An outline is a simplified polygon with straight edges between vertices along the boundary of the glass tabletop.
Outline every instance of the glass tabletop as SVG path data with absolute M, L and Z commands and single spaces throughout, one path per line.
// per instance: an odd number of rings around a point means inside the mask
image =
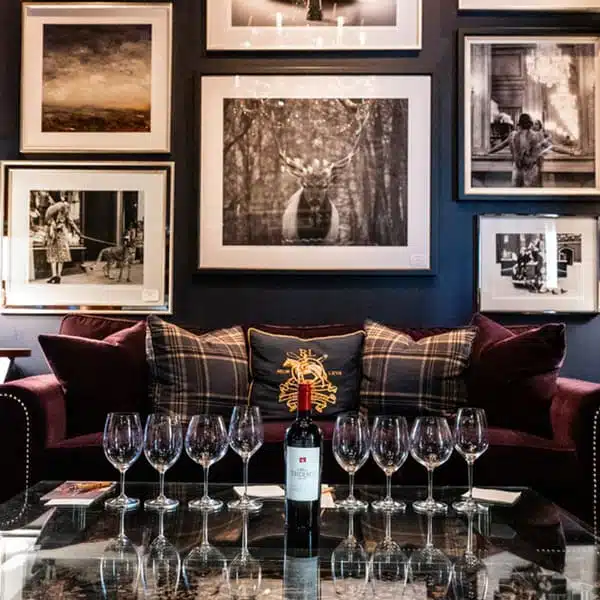
M 209 514 L 187 508 L 188 501 L 201 496 L 201 484 L 167 483 L 167 494 L 182 501 L 176 511 L 161 514 L 141 508 L 125 514 L 106 510 L 102 500 L 88 507 L 46 507 L 39 498 L 61 482 L 42 482 L 0 507 L 0 596 L 1 600 L 115 598 L 152 598 L 197 599 L 210 598 L 312 600 L 332 598 L 424 598 L 477 598 L 495 600 L 544 599 L 548 600 L 595 599 L 598 574 L 595 540 L 591 529 L 530 489 L 516 488 L 522 495 L 514 506 L 493 505 L 471 517 L 458 515 L 452 509 L 444 516 L 418 515 L 409 504 L 426 496 L 426 488 L 405 486 L 393 488 L 394 497 L 408 502 L 407 511 L 388 515 L 370 509 L 352 514 L 336 509 L 322 509 L 319 556 L 307 557 L 286 546 L 284 534 L 284 502 L 280 499 L 266 499 L 260 513 L 243 514 L 225 509 Z M 128 483 L 127 493 L 143 500 L 157 496 L 157 484 Z M 357 495 L 370 502 L 382 497 L 384 487 L 358 486 Z M 211 496 L 227 501 L 236 496 L 231 485 L 210 485 Z M 435 488 L 436 497 L 450 503 L 464 492 L 464 488 Z M 348 488 L 336 485 L 335 496 L 345 497 Z

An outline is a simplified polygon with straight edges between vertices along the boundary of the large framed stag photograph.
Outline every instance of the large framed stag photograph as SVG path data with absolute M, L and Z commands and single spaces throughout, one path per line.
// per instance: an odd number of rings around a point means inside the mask
M 431 102 L 431 76 L 281 76 L 209 76 L 202 78 L 201 155 L 199 268 L 216 269 L 390 271 L 430 272 Z
M 68 163 L 31 161 L 8 161 L 2 163 L 2 186 L 5 210 L 2 273 L 4 288 L 2 312 L 42 312 L 61 313 L 71 311 L 112 313 L 171 313 L 171 291 L 173 162 Z
M 600 10 L 600 0 L 458 0 L 459 4 L 459 9 L 465 10 L 506 11 L 596 11 Z
M 479 276 L 479 310 L 493 312 L 537 313 L 591 313 L 597 311 L 598 288 L 598 219 L 592 216 L 518 215 L 481 215 L 478 220 Z
M 419 50 L 422 46 L 422 0 L 346 0 L 342 1 L 324 0 L 207 0 L 207 50 L 236 50 L 245 51 L 268 50 L 354 50 L 392 49 Z
M 172 13 L 171 3 L 52 3 L 24 2 L 22 8 L 21 150 L 28 153 L 70 152 L 103 153 L 111 152 L 144 153 L 165 153 L 170 151 Z
M 459 164 L 460 199 L 491 200 L 498 199 L 563 200 L 567 197 L 579 200 L 598 200 L 600 193 L 600 95 L 597 90 L 600 79 L 600 36 L 580 34 L 575 35 L 549 33 L 542 29 L 530 34 L 523 30 L 471 32 L 461 32 L 460 118 Z

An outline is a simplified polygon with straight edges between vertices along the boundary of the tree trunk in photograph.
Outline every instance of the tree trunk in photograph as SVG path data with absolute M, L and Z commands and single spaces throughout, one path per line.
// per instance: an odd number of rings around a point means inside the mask
M 594 46 L 589 44 L 584 47 L 578 46 L 575 51 L 575 60 L 577 76 L 577 93 L 580 105 L 580 142 L 582 154 L 585 156 L 593 155 L 595 147 L 595 99 L 594 95 L 595 83 L 595 66 Z
M 306 19 L 310 21 L 310 20 L 317 21 L 321 21 L 323 17 L 321 0 L 308 0 L 308 3 Z
M 490 103 L 491 97 L 492 56 L 490 44 L 474 44 L 471 48 L 471 85 L 470 89 L 471 99 L 471 152 L 477 155 L 489 152 L 491 126 L 491 108 Z M 468 87 L 464 94 L 470 93 Z

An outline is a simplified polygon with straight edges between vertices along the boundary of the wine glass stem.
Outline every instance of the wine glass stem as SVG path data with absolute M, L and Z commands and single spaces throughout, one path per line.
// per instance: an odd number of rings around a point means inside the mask
M 427 515 L 427 529 L 426 548 L 429 549 L 433 548 L 432 529 L 432 524 L 433 516 L 430 512 Z
M 428 475 L 428 494 L 427 501 L 428 503 L 432 503 L 434 502 L 433 495 L 433 469 L 429 468 L 427 469 Z
M 204 469 L 204 498 L 208 500 L 208 482 L 209 470 L 209 466 L 205 466 Z
M 248 520 L 248 515 L 245 510 L 243 513 L 243 518 L 242 541 L 242 553 L 241 551 L 242 558 L 246 558 L 248 555 L 248 523 L 247 518 Z
M 469 513 L 467 516 L 468 521 L 467 540 L 467 544 L 466 553 L 469 557 L 473 555 L 473 514 Z
M 392 501 L 391 488 L 392 478 L 391 474 L 386 474 L 386 499 L 389 503 L 390 502 Z
M 164 512 L 160 510 L 159 515 L 159 531 L 158 536 L 161 540 L 165 538 L 164 531 Z
M 125 510 L 120 510 L 120 525 L 119 530 L 118 539 L 122 541 L 126 538 L 125 531 Z
M 350 500 L 354 500 L 354 479 L 355 475 L 354 472 L 350 472 L 349 475 L 349 494 L 348 499 Z
M 123 499 L 122 500 L 127 498 L 125 492 L 125 475 L 126 471 L 122 470 L 120 473 L 120 490 L 119 499 Z
M 165 472 L 161 470 L 160 472 L 159 470 L 159 498 L 161 499 L 165 499 L 164 488 Z
M 391 541 L 391 512 L 386 512 L 385 515 L 385 541 L 387 542 Z
M 209 546 L 208 537 L 208 513 L 207 511 L 203 511 L 203 520 L 202 537 L 201 546 L 203 547 L 207 547 Z
M 248 473 L 249 457 L 244 458 L 244 501 L 248 502 Z
M 468 502 L 473 502 L 473 476 L 474 462 L 471 460 L 467 460 L 468 474 Z
M 348 536 L 349 540 L 354 538 L 354 511 L 352 510 L 349 513 L 348 532 Z

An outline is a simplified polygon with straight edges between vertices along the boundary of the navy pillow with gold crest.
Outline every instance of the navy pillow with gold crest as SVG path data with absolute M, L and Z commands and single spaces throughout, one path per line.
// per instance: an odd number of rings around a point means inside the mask
M 250 402 L 260 408 L 264 420 L 290 420 L 296 417 L 298 384 L 302 381 L 312 383 L 312 413 L 314 419 L 327 418 L 349 411 L 358 410 L 361 374 L 361 356 L 365 333 L 361 330 L 342 335 L 334 335 L 306 338 L 267 332 L 256 328 L 248 328 L 251 380 Z

